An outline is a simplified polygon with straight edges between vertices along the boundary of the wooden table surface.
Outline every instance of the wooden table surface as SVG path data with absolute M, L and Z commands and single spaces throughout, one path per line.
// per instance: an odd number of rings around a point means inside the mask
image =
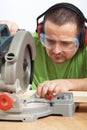
M 15 122 L 11 121 L 0 121 L 0 130 L 87 130 L 87 103 L 84 103 L 80 104 L 79 108 L 74 114 L 72 117 L 55 116 L 50 116 L 35 120 L 36 121 L 30 122 L 21 122 L 13 121 Z

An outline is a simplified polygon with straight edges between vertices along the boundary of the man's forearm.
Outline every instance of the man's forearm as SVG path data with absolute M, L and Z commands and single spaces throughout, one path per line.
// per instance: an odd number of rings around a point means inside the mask
M 70 81 L 71 81 L 73 85 L 71 89 L 70 87 L 70 90 L 75 91 L 87 91 L 87 78 L 82 78 L 80 79 L 70 79 Z

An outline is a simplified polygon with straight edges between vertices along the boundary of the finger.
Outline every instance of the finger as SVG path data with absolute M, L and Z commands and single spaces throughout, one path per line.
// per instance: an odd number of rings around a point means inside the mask
M 42 86 L 43 85 L 39 84 L 37 89 L 36 94 L 37 97 L 41 97 L 41 94 Z
M 18 28 L 15 26 L 14 25 L 11 29 L 11 34 L 13 34 L 13 35 L 17 32 Z
M 44 83 L 42 89 L 42 94 L 40 94 L 44 97 L 46 94 L 50 93 L 48 94 L 52 94 L 54 90 L 55 86 L 55 83 L 48 81 Z
M 52 83 L 49 84 L 48 91 L 52 93 L 53 93 L 54 90 L 56 86 L 56 84 L 52 82 Z
M 41 91 L 41 96 L 44 97 L 48 92 L 48 88 L 49 88 L 47 84 L 44 84 Z
M 46 83 L 42 83 L 38 85 L 38 88 L 36 94 L 37 97 L 44 97 L 45 93 L 46 94 L 48 90 L 47 84 Z
M 58 94 L 59 92 L 60 94 L 61 89 L 60 91 L 60 87 L 56 86 L 55 87 L 53 91 L 53 94 L 54 96 Z

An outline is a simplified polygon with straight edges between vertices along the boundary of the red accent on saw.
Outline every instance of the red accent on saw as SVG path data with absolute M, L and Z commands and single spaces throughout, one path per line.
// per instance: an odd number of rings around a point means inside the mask
M 54 96 L 52 93 L 47 93 L 45 96 L 46 99 L 51 100 L 55 97 Z
M 0 94 L 0 109 L 5 111 L 11 109 L 13 106 L 13 102 L 14 102 L 13 98 L 9 93 L 5 92 L 4 92 Z

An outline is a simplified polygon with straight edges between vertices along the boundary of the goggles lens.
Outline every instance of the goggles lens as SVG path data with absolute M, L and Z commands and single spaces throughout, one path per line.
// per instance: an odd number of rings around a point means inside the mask
M 58 38 L 54 38 L 56 39 L 49 37 L 49 36 L 42 33 L 40 35 L 40 39 L 43 46 L 47 48 L 52 49 L 57 43 L 62 49 L 63 50 L 69 51 L 78 47 L 79 45 L 79 38 L 78 37 L 74 38 L 60 38 L 62 39 Z

